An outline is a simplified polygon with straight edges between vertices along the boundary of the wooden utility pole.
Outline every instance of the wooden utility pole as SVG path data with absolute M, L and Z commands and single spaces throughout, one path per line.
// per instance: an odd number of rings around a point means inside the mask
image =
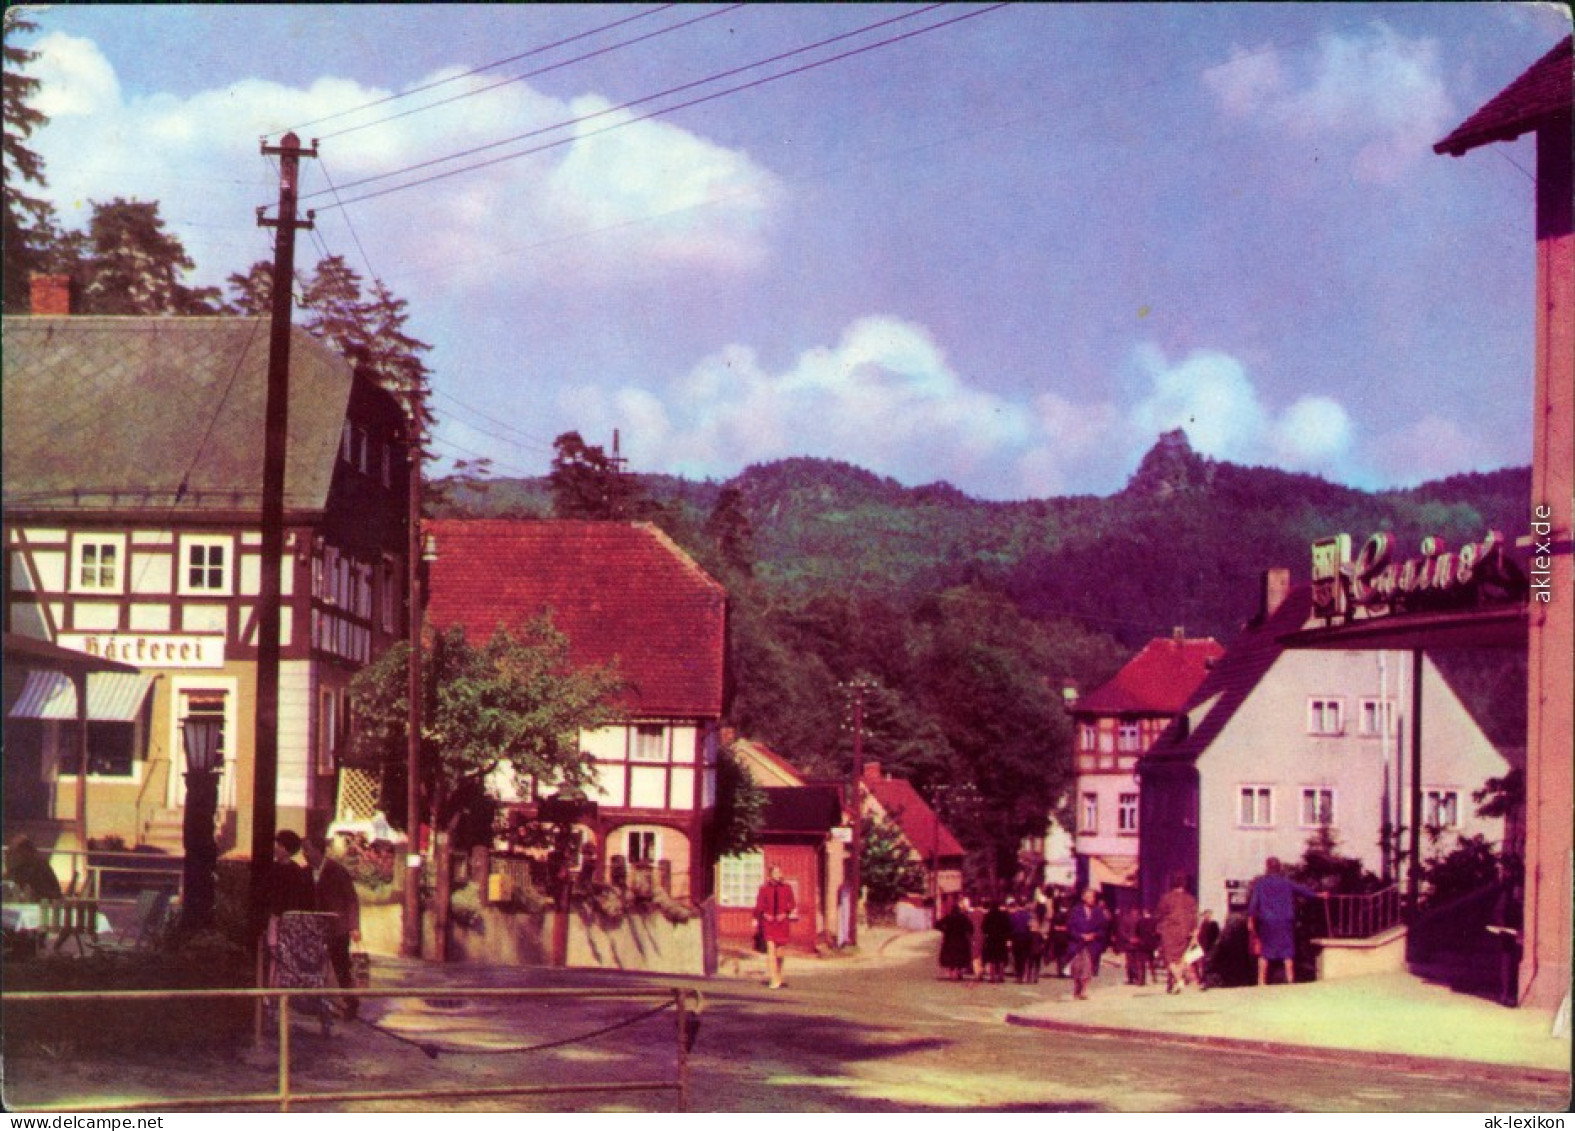
M 853 696 L 853 750 L 851 802 L 853 809 L 850 851 L 850 897 L 849 944 L 856 946 L 858 941 L 858 914 L 861 900 L 862 880 L 862 841 L 863 735 L 864 698 L 868 685 L 863 679 L 855 679 L 850 686 Z
M 414 392 L 407 407 L 408 508 L 407 515 L 407 587 L 409 648 L 407 670 L 407 802 L 406 817 L 407 847 L 403 905 L 401 955 L 417 959 L 422 954 L 420 894 L 423 858 L 420 850 L 421 802 L 421 742 L 423 697 L 421 568 L 423 548 L 420 520 L 421 512 L 422 434 Z
M 276 820 L 280 646 L 280 603 L 284 533 L 283 529 L 288 413 L 291 321 L 294 272 L 295 231 L 312 228 L 312 213 L 303 221 L 296 220 L 299 158 L 316 156 L 316 146 L 303 150 L 295 133 L 286 133 L 278 146 L 262 145 L 262 154 L 280 157 L 280 186 L 277 218 L 269 221 L 259 207 L 257 225 L 276 228 L 265 423 L 255 722 L 250 894 L 251 934 L 254 943 L 261 941 L 265 929 Z

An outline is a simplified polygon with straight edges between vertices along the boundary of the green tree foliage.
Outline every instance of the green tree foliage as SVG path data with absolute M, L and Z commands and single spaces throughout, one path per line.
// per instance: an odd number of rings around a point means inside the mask
M 753 576 L 755 557 L 753 528 L 746 510 L 742 491 L 734 485 L 723 488 L 706 521 L 704 532 L 714 544 L 719 555 L 732 572 L 742 577 Z
M 8 314 L 28 311 L 31 273 L 46 269 L 47 248 L 58 240 L 54 209 L 47 200 L 27 193 L 24 185 L 48 186 L 42 158 L 26 143 L 48 120 L 31 102 L 39 87 L 38 80 L 24 72 L 38 54 L 17 44 L 17 36 L 35 31 L 38 26 L 19 11 L 7 10 L 4 30 L 3 57 L 3 215 L 3 232 L 0 236 L 0 249 L 3 253 L 3 283 L 4 309 Z
M 93 202 L 81 272 L 86 281 L 82 296 L 85 311 L 94 314 L 125 315 L 173 314 L 185 315 L 217 313 L 220 308 L 219 293 L 215 288 L 187 288 L 180 279 L 195 267 L 180 240 L 166 229 L 157 202 L 116 198 L 108 202 Z
M 271 314 L 273 285 L 273 275 L 272 264 L 266 261 L 257 261 L 244 273 L 232 273 L 226 281 L 231 294 L 226 307 L 229 312 L 248 317 L 266 317 Z
M 620 460 L 610 457 L 600 446 L 587 444 L 577 431 L 560 434 L 554 441 L 554 454 L 548 482 L 556 518 L 622 521 L 652 518 L 656 508 L 643 491 L 637 478 L 625 473 Z
M 490 824 L 487 780 L 506 761 L 522 791 L 533 778 L 552 785 L 586 786 L 591 771 L 579 747 L 580 732 L 605 724 L 612 716 L 611 698 L 622 685 L 614 669 L 570 665 L 567 639 L 544 617 L 511 631 L 501 626 L 486 643 L 474 646 L 457 626 L 432 635 L 424 651 L 422 737 L 424 756 L 423 805 L 439 827 L 452 827 L 468 816 L 475 819 L 461 827 L 460 844 L 483 837 Z M 400 643 L 355 676 L 349 692 L 357 723 L 348 756 L 359 763 L 383 767 L 391 814 L 403 811 L 395 799 L 403 796 L 406 749 L 408 646 Z
M 717 802 L 715 814 L 715 849 L 718 856 L 735 855 L 751 851 L 757 846 L 764 822 L 767 797 L 730 745 L 721 750 L 717 768 Z
M 860 880 L 869 904 L 875 909 L 889 908 L 911 893 L 918 894 L 924 891 L 926 876 L 924 869 L 913 857 L 912 851 L 896 825 L 886 817 L 867 814 L 861 818 Z
M 344 356 L 399 399 L 424 436 L 431 425 L 430 372 L 421 357 L 432 347 L 407 333 L 408 303 L 394 295 L 380 279 L 365 289 L 362 278 L 341 256 L 330 256 L 320 261 L 303 288 L 301 304 L 305 313 L 304 326 L 311 333 L 334 346 Z M 255 264 L 250 273 L 255 276 L 262 264 Z
M 1440 837 L 1432 837 L 1432 852 L 1423 864 L 1421 876 L 1425 902 L 1432 907 L 1443 905 L 1491 886 L 1505 878 L 1519 878 L 1521 866 L 1518 858 L 1504 856 L 1498 848 L 1478 833 L 1470 837 L 1457 836 L 1455 844 L 1446 852 L 1439 845 Z

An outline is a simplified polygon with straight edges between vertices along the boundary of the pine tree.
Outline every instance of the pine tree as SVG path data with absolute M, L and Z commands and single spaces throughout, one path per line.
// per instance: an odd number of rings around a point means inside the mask
M 30 274 L 47 269 L 48 248 L 59 239 L 53 206 L 46 200 L 23 191 L 24 183 L 47 187 L 43 159 L 25 143 L 49 119 L 29 102 L 38 90 L 39 81 L 22 70 L 37 58 L 37 53 L 15 45 L 15 35 L 36 30 L 36 24 L 12 10 L 8 10 L 4 29 L 3 114 L 3 235 L 0 240 L 3 257 L 3 282 L 4 310 L 10 314 L 29 310 Z

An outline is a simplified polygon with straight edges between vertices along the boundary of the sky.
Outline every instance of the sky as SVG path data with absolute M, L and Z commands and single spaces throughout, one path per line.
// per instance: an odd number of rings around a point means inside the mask
M 437 452 L 447 461 L 488 457 L 497 475 L 545 475 L 556 436 L 571 429 L 610 450 L 615 430 L 630 470 L 724 480 L 752 464 L 801 455 L 841 459 L 913 486 L 944 480 L 981 499 L 1017 499 L 1119 491 L 1160 432 L 1184 427 L 1195 449 L 1217 459 L 1303 471 L 1368 490 L 1530 462 L 1535 142 L 1526 138 L 1450 159 L 1430 148 L 1570 31 L 1564 8 L 1537 4 L 1092 4 L 981 5 L 76 5 L 32 9 L 37 105 L 51 120 L 33 136 L 63 226 L 85 227 L 94 200 L 150 199 L 197 264 L 187 283 L 217 285 L 272 253 L 255 209 L 277 202 L 277 168 L 259 149 L 292 128 L 320 154 L 302 162 L 302 206 L 317 213 L 296 254 L 301 273 L 331 253 L 409 302 L 408 332 L 431 345 Z

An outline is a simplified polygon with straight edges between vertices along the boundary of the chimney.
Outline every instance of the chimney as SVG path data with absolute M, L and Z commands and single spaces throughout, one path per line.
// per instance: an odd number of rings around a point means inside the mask
M 865 762 L 863 766 L 864 780 L 867 783 L 877 783 L 881 781 L 881 766 L 879 762 Z
M 30 280 L 30 314 L 37 316 L 67 316 L 74 313 L 75 303 L 75 287 L 72 278 L 66 275 L 55 275 L 33 274 Z
M 1262 600 L 1260 616 L 1265 621 L 1274 615 L 1284 602 L 1290 590 L 1290 569 L 1283 567 L 1275 567 L 1264 572 L 1262 582 Z
M 1185 642 L 1185 629 L 1181 626 L 1175 626 L 1172 630 L 1172 642 L 1178 646 Z

